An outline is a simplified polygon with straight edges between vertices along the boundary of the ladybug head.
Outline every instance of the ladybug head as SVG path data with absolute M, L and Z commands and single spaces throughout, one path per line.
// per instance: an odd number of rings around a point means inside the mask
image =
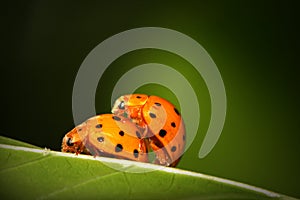
M 67 152 L 79 154 L 82 153 L 89 154 L 88 150 L 87 150 L 83 144 L 83 143 L 77 131 L 77 128 L 74 128 L 74 129 L 67 133 L 64 137 L 62 143 L 62 152 Z
M 139 117 L 140 113 L 142 108 L 146 102 L 148 98 L 148 95 L 140 94 L 130 94 L 128 95 L 124 95 L 120 97 L 116 100 L 114 105 L 112 109 L 112 113 L 116 115 L 120 115 L 125 117 L 128 118 L 135 119 Z
M 112 108 L 112 113 L 116 115 L 122 115 L 124 116 L 128 108 L 128 99 L 124 96 L 122 96 L 116 100 Z M 125 117 L 127 117 L 126 115 Z

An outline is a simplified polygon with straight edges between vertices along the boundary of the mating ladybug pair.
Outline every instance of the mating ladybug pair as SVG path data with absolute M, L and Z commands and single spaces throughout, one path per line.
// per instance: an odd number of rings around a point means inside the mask
M 98 115 L 89 119 L 76 127 L 64 136 L 62 144 L 62 151 L 66 152 L 90 154 L 96 156 L 100 156 L 113 157 L 143 162 L 152 162 L 161 165 L 175 167 L 184 151 L 186 137 L 184 123 L 182 118 L 178 110 L 171 103 L 164 99 L 156 96 L 150 96 L 142 94 L 123 95 L 116 101 L 112 109 L 112 114 L 106 114 Z M 151 155 L 153 155 L 154 159 L 151 160 Z

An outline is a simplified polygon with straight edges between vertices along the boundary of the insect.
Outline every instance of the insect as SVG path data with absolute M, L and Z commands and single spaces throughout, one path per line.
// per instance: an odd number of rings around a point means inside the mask
M 134 94 L 130 95 L 124 95 L 117 99 L 112 109 L 112 114 L 103 114 L 91 118 L 76 127 L 63 137 L 62 148 L 62 152 L 70 152 L 78 154 L 82 153 L 97 156 L 113 157 L 145 162 L 153 162 L 160 165 L 175 167 L 178 163 L 184 151 L 186 138 L 185 128 L 183 120 L 179 112 L 173 104 L 162 98 L 155 96 L 150 96 L 142 94 Z M 154 152 L 155 156 L 154 161 L 149 161 L 150 153 Z
M 126 159 L 143 162 L 148 162 L 147 147 L 145 141 L 140 139 L 135 135 L 139 134 L 143 134 L 144 129 L 131 122 L 130 119 L 121 116 L 117 116 L 113 114 L 102 114 L 88 119 L 88 120 L 74 128 L 68 133 L 67 133 L 63 139 L 62 146 L 62 152 L 69 152 L 78 154 L 83 153 L 87 154 L 91 154 L 95 156 L 99 156 L 112 157 Z
M 139 138 L 143 138 L 149 142 L 150 149 L 155 152 L 156 156 L 154 163 L 167 166 L 176 166 L 180 159 L 180 158 L 184 151 L 186 139 L 185 126 L 182 118 L 175 106 L 168 101 L 158 96 L 150 96 L 142 94 L 131 94 L 122 96 L 116 100 L 112 109 L 112 113 L 119 116 L 123 116 L 130 119 L 135 123 L 142 127 L 147 128 L 143 135 L 138 135 Z

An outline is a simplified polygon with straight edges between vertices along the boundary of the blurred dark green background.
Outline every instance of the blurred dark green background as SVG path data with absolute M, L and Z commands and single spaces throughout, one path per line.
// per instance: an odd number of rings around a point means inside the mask
M 198 98 L 201 103 L 201 127 L 196 138 L 180 163 L 179 168 L 195 171 L 244 182 L 300 198 L 300 184 L 299 87 L 300 83 L 299 76 L 299 37 L 296 29 L 299 16 L 296 12 L 298 6 L 287 1 L 254 2 L 240 3 L 239 1 L 209 2 L 164 3 L 153 1 L 147 3 L 135 2 L 111 3 L 76 1 L 27 1 L 2 5 L 2 32 L 1 92 L 2 113 L 0 130 L 2 135 L 43 147 L 59 150 L 62 136 L 73 127 L 72 108 L 71 100 L 73 83 L 77 72 L 83 60 L 94 47 L 107 38 L 119 32 L 138 27 L 151 26 L 170 28 L 181 32 L 191 37 L 202 45 L 208 52 L 216 63 L 223 78 L 227 93 L 228 107 L 225 126 L 219 141 L 211 153 L 206 158 L 199 160 L 198 153 L 210 118 L 210 102 L 207 89 L 201 77 L 195 74 L 191 66 L 183 59 L 170 53 L 158 50 L 141 50 L 129 53 L 116 60 L 105 73 L 100 82 L 96 97 L 98 113 L 110 112 L 110 94 L 115 83 L 122 74 L 138 64 L 153 62 L 166 64 L 182 72 L 194 87 L 198 85 Z M 158 85 L 146 85 L 137 91 L 162 96 L 177 104 L 177 101 L 171 91 Z

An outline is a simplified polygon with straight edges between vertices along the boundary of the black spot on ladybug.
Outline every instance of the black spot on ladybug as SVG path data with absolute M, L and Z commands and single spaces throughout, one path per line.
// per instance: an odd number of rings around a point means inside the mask
M 157 106 L 161 106 L 161 103 L 155 102 L 156 107 Z
M 153 113 L 149 113 L 149 114 L 151 118 L 156 118 L 156 115 Z
M 142 97 L 140 96 L 136 96 L 136 98 L 140 99 Z
M 72 138 L 68 138 L 66 144 L 69 146 L 73 146 L 75 144 L 72 142 Z
M 98 124 L 94 127 L 98 128 L 102 128 L 102 124 Z
M 183 141 L 187 140 L 186 139 L 186 135 L 184 133 L 183 137 Z
M 175 122 L 172 122 L 171 125 L 174 129 L 176 126 Z
M 118 106 L 119 109 L 124 110 L 125 109 L 125 105 L 124 100 L 123 102 L 122 100 Z
M 113 116 L 112 118 L 117 121 L 120 121 L 122 119 L 117 116 Z
M 177 146 L 172 146 L 171 149 L 172 152 L 175 152 L 177 148 L 175 147 Z
M 96 139 L 100 142 L 103 142 L 104 141 L 104 137 L 99 137 Z
M 135 158 L 138 158 L 138 155 L 139 153 L 137 149 L 134 149 L 133 153 Z
M 123 146 L 121 144 L 117 144 L 115 148 L 115 152 L 121 152 L 123 150 Z
M 177 115 L 180 115 L 179 111 L 174 107 L 174 110 Z
M 140 139 L 141 139 L 141 135 L 139 131 L 136 131 L 136 136 Z
M 162 137 L 164 137 L 167 133 L 167 131 L 163 129 L 162 128 L 159 132 L 159 136 Z
M 158 139 L 154 139 L 153 142 L 153 144 L 159 148 L 163 148 L 164 147 L 163 143 L 161 143 Z
M 120 131 L 119 134 L 120 136 L 124 136 L 124 131 Z

